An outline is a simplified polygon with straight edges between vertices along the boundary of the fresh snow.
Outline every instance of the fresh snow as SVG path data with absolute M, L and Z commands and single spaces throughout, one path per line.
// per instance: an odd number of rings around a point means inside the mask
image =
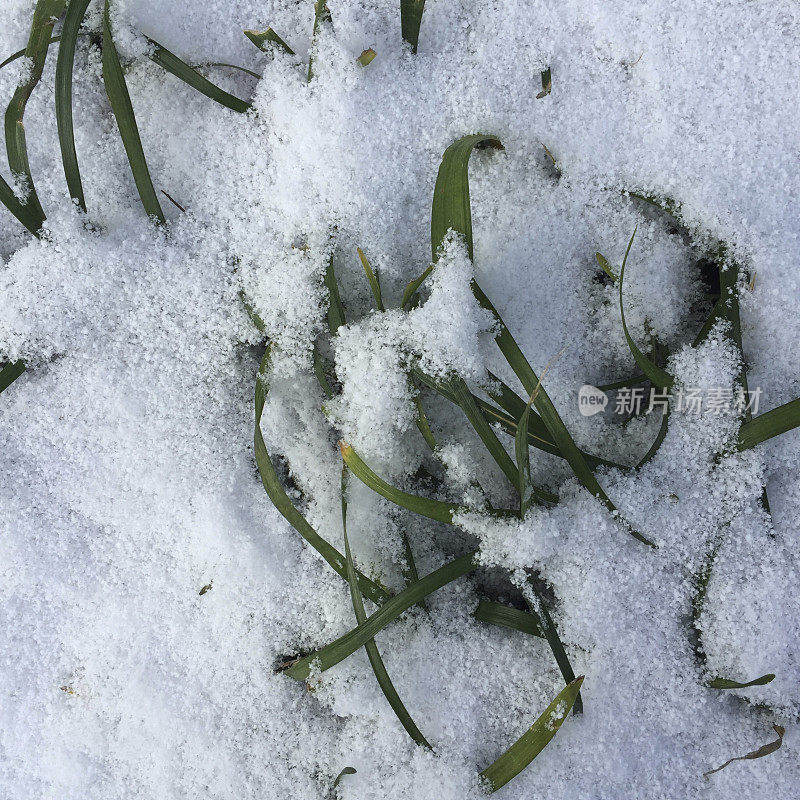
M 638 343 L 653 335 L 669 347 L 676 389 L 734 392 L 739 360 L 723 325 L 692 350 L 704 290 L 694 262 L 711 237 L 726 241 L 756 279 L 740 293 L 749 385 L 761 389 L 760 412 L 800 396 L 799 147 L 796 121 L 800 9 L 795 2 L 570 2 L 427 0 L 417 56 L 400 39 L 399 1 L 329 0 L 334 31 L 319 40 L 314 82 L 305 84 L 314 2 L 191 0 L 168 7 L 155 0 L 113 1 L 115 30 L 153 181 L 188 210 L 185 214 L 160 194 L 169 225 L 159 231 L 144 216 L 102 84 L 100 54 L 82 39 L 75 62 L 76 141 L 89 211 L 86 221 L 67 197 L 53 111 L 54 49 L 24 117 L 32 170 L 48 219 L 46 237 L 37 242 L 0 208 L 0 356 L 26 360 L 30 369 L 1 395 L 0 564 L 0 797 L 15 800 L 309 799 L 476 800 L 484 795 L 478 775 L 529 727 L 564 685 L 546 641 L 474 621 L 478 598 L 520 599 L 536 569 L 559 598 L 555 618 L 582 686 L 584 714 L 570 715 L 544 752 L 498 796 L 562 800 L 769 800 L 797 795 L 800 704 L 800 574 L 798 560 L 800 433 L 792 432 L 745 453 L 715 458 L 736 435 L 737 415 L 673 411 L 668 435 L 656 457 L 637 472 L 600 468 L 598 478 L 625 518 L 659 547 L 642 546 L 579 485 L 563 461 L 531 449 L 533 479 L 560 494 L 560 505 L 501 522 L 478 511 L 487 496 L 496 507 L 513 507 L 515 495 L 455 406 L 426 392 L 425 404 L 439 447 L 432 456 L 416 429 L 409 363 L 443 378 L 455 370 L 478 392 L 490 370 L 522 392 L 491 340 L 492 322 L 468 291 L 473 275 L 498 308 L 544 384 L 580 447 L 623 463 L 636 463 L 657 435 L 657 413 L 621 424 L 613 409 L 585 418 L 578 411 L 577 389 L 625 378 L 636 371 L 622 331 L 615 287 L 598 280 L 597 250 L 618 270 L 634 227 L 638 227 L 625 275 L 626 320 Z M 243 293 L 263 320 L 275 351 L 261 431 L 292 496 L 316 530 L 342 549 L 338 437 L 344 436 L 380 475 L 407 489 L 421 466 L 442 477 L 459 523 L 449 528 L 400 510 L 351 478 L 347 532 L 360 568 L 399 591 L 406 534 L 422 574 L 477 546 L 481 569 L 431 596 L 375 639 L 400 696 L 435 751 L 415 747 L 385 702 L 362 650 L 303 685 L 273 671 L 282 660 L 324 645 L 355 625 L 347 587 L 273 508 L 260 483 L 252 454 L 253 390 L 264 339 L 244 311 Z M 398 310 L 404 287 L 430 263 L 430 203 L 441 154 L 455 138 L 478 131 L 499 136 L 506 150 L 475 151 L 469 164 L 476 261 L 452 238 L 412 312 Z M 255 69 L 263 78 L 209 66 L 208 77 L 256 106 L 241 116 L 210 102 L 147 60 L 144 33 L 193 63 L 229 62 Z M 313 341 L 326 330 L 324 273 L 332 256 L 349 322 L 323 351 L 342 385 L 327 401 L 312 374 Z M 24 47 L 35 0 L 6 0 L 0 13 L 0 59 Z M 692 242 L 624 194 L 627 189 L 679 200 Z M 712 548 L 717 554 L 701 619 L 704 666 L 690 638 L 693 584 Z M 271 25 L 299 54 L 260 54 L 241 32 Z M 775 739 L 772 722 L 787 728 L 781 750 L 704 777 L 704 772 Z M 778 677 L 768 685 L 726 692 L 704 687 L 715 676 L 748 681 L 771 671 Z M 379 271 L 388 312 L 377 312 L 355 248 Z M 26 67 L 21 60 L 0 71 L 0 94 L 6 104 Z M 553 93 L 537 100 L 541 69 L 552 67 Z M 355 61 L 368 46 L 378 53 L 368 68 Z M 758 503 L 766 479 L 772 518 Z M 89 21 L 97 27 L 101 4 L 93 1 Z

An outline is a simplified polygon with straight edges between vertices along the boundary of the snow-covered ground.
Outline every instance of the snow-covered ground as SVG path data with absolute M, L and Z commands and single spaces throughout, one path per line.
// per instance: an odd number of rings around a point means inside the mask
M 581 448 L 630 464 L 646 452 L 658 430 L 655 415 L 621 425 L 618 415 L 580 416 L 577 389 L 626 377 L 636 371 L 622 332 L 614 287 L 598 281 L 597 250 L 616 268 L 638 223 L 625 280 L 628 324 L 641 343 L 651 331 L 674 352 L 670 367 L 686 387 L 732 388 L 738 359 L 722 330 L 692 351 L 702 293 L 693 247 L 621 190 L 675 198 L 695 236 L 724 239 L 756 278 L 740 300 L 749 380 L 763 411 L 800 396 L 800 136 L 798 126 L 800 7 L 792 0 L 774 2 L 427 0 L 417 56 L 402 43 L 397 1 L 329 0 L 335 35 L 322 34 L 314 82 L 305 84 L 314 2 L 278 0 L 115 1 L 115 30 L 153 181 L 186 208 L 186 214 L 161 197 L 169 225 L 158 230 L 144 216 L 102 84 L 99 52 L 82 41 L 75 62 L 76 139 L 91 225 L 70 202 L 63 177 L 53 109 L 54 52 L 24 117 L 33 173 L 48 219 L 46 237 L 35 241 L 0 208 L 0 356 L 27 361 L 29 370 L 0 396 L 0 798 L 23 799 L 311 798 L 457 800 L 484 796 L 477 775 L 531 725 L 564 684 L 545 641 L 473 620 L 479 596 L 513 597 L 528 568 L 538 570 L 557 595 L 556 621 L 583 686 L 584 714 L 570 717 L 544 752 L 498 796 L 509 798 L 669 800 L 794 797 L 800 780 L 800 578 L 798 552 L 800 434 L 794 431 L 744 454 L 714 460 L 737 426 L 732 414 L 675 413 L 660 453 L 639 472 L 600 469 L 597 477 L 625 516 L 659 548 L 635 542 L 557 459 L 531 449 L 533 479 L 559 492 L 562 502 L 512 523 L 466 514 L 451 528 L 407 514 L 352 480 L 348 532 L 361 568 L 400 590 L 401 532 L 405 530 L 423 573 L 478 545 L 483 565 L 380 633 L 376 640 L 400 695 L 435 751 L 415 747 L 388 707 L 362 650 L 305 686 L 273 671 L 280 659 L 324 645 L 355 625 L 348 588 L 270 505 L 253 462 L 253 386 L 263 343 L 238 296 L 250 297 L 279 353 L 261 428 L 271 450 L 287 463 L 308 520 L 341 549 L 337 428 L 382 475 L 401 482 L 423 463 L 441 472 L 455 502 L 474 496 L 476 476 L 498 506 L 513 505 L 511 489 L 452 405 L 425 397 L 442 458 L 435 466 L 414 426 L 413 400 L 400 370 L 411 351 L 432 371 L 455 365 L 477 391 L 488 369 L 513 383 L 468 287 L 472 266 L 454 244 L 414 313 L 375 313 L 356 247 L 379 269 L 388 308 L 397 308 L 404 286 L 430 263 L 430 203 L 441 154 L 459 136 L 479 132 L 498 135 L 506 149 L 475 152 L 470 167 L 476 275 L 539 373 L 552 360 L 544 384 Z M 256 106 L 242 116 L 209 101 L 143 58 L 145 33 L 193 63 L 232 62 L 263 73 L 262 80 L 214 66 L 208 76 Z M 349 321 L 333 344 L 342 393 L 327 406 L 311 370 L 312 341 L 325 329 L 323 276 L 332 247 Z M 34 0 L 5 0 L 0 11 L 0 59 L 25 46 Z M 691 602 L 695 577 L 713 547 L 718 551 L 702 619 L 706 672 L 692 648 Z M 261 54 L 241 32 L 271 25 L 299 55 Z M 775 739 L 772 722 L 787 728 L 781 750 L 704 777 L 704 772 Z M 772 671 L 776 680 L 747 690 L 719 691 L 703 686 L 710 676 L 747 680 Z M 3 107 L 25 68 L 19 60 L 0 71 Z M 537 100 L 541 69 L 552 67 L 553 93 Z M 758 504 L 765 478 L 773 516 L 770 523 Z M 354 60 L 368 46 L 378 55 L 366 69 Z M 558 180 L 542 145 L 554 155 L 563 174 Z M 358 769 L 332 788 L 345 765 Z

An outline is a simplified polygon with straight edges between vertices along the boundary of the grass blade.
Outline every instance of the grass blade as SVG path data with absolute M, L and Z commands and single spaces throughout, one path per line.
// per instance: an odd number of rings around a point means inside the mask
M 401 26 L 402 38 L 411 45 L 412 52 L 416 54 L 417 50 L 422 18 L 424 10 L 425 0 L 400 0 Z
M 488 781 L 491 792 L 495 792 L 524 770 L 541 752 L 556 734 L 567 716 L 577 697 L 583 680 L 581 676 L 564 688 L 531 727 L 509 749 L 487 768 L 479 774 Z
M 333 783 L 333 788 L 335 789 L 346 775 L 350 775 L 357 774 L 357 769 L 348 766 L 343 768 L 335 779 Z
M 268 346 L 263 357 L 256 382 L 255 395 L 255 414 L 254 445 L 255 459 L 261 479 L 268 496 L 277 509 L 298 532 L 343 579 L 347 580 L 346 561 L 340 552 L 318 534 L 305 518 L 294 506 L 283 488 L 269 456 L 260 427 L 260 423 L 267 392 L 266 375 L 269 363 L 271 350 Z M 360 591 L 377 605 L 384 602 L 392 595 L 386 588 L 359 573 L 358 578 Z
M 636 233 L 635 229 L 626 250 L 619 276 L 619 304 L 624 334 L 630 350 L 638 366 L 651 382 L 658 388 L 664 389 L 670 387 L 674 384 L 674 378 L 668 373 L 659 367 L 643 354 L 634 341 L 629 332 L 626 324 L 623 301 L 623 287 L 625 270 L 628 257 Z
M 80 28 L 88 7 L 90 0 L 70 0 L 63 25 L 61 42 L 59 46 L 55 78 L 55 96 L 56 118 L 63 165 L 70 197 L 77 202 L 80 208 L 86 213 L 86 205 L 78 163 L 74 137 L 72 98 L 72 88 L 75 51 Z
M 414 399 L 417 412 L 417 416 L 416 421 L 417 427 L 426 443 L 432 452 L 436 451 L 437 443 L 432 431 L 419 394 L 417 394 Z
M 335 335 L 339 328 L 347 323 L 334 270 L 333 261 L 333 255 L 331 255 L 324 279 L 324 284 L 328 291 L 329 295 L 329 305 L 327 315 L 328 324 L 331 335 Z
M 741 426 L 736 447 L 741 451 L 749 449 L 769 439 L 794 429 L 800 426 L 800 399 L 796 399 L 762 414 Z
M 504 627 L 542 638 L 546 637 L 538 616 L 500 603 L 481 599 L 473 615 L 476 620 L 486 623 Z
M 747 682 L 739 682 L 719 677 L 713 679 L 706 684 L 709 688 L 720 689 L 738 689 L 769 684 L 776 678 L 775 674 L 769 673 Z
M 431 246 L 434 259 L 448 230 L 452 229 L 464 237 L 470 258 L 473 254 L 473 244 L 468 177 L 468 161 L 473 148 L 479 143 L 485 143 L 496 148 L 502 148 L 500 141 L 495 137 L 479 134 L 460 138 L 446 150 L 440 167 L 434 192 L 431 222 Z M 543 386 L 537 394 L 534 405 L 558 448 L 583 486 L 614 514 L 618 514 L 616 508 L 598 482 L 560 417 Z M 530 397 L 540 382 L 532 368 L 494 306 L 474 280 L 472 289 L 481 306 L 492 313 L 499 331 L 494 340 Z M 653 546 L 650 541 L 620 518 L 627 531 L 641 542 Z
M 10 185 L 0 175 L 0 201 L 15 218 L 32 234 L 37 237 L 40 237 L 41 222 L 29 206 L 25 205 L 18 199 Z
M 225 68 L 233 69 L 242 72 L 260 80 L 262 76 L 258 73 L 254 71 L 239 65 L 222 62 L 210 62 L 204 66 L 210 67 Z
M 299 680 L 306 680 L 313 671 L 324 671 L 334 666 L 355 652 L 380 631 L 407 610 L 424 598 L 451 582 L 475 570 L 478 566 L 476 559 L 478 551 L 471 551 L 439 568 L 389 599 L 364 622 L 327 646 L 294 662 L 282 672 L 290 677 Z
M 155 41 L 148 38 L 148 42 L 154 47 L 153 51 L 150 55 L 151 60 L 156 64 L 205 96 L 221 105 L 239 113 L 245 113 L 251 109 L 252 105 L 225 91 L 201 75 L 197 70 Z
M 27 80 L 16 88 L 5 114 L 4 124 L 8 162 L 11 172 L 24 178 L 26 182 L 27 197 L 21 204 L 29 209 L 38 230 L 46 218 L 35 188 L 28 159 L 25 129 L 23 120 L 27 103 L 42 75 L 55 22 L 64 10 L 66 0 L 38 0 L 34 10 L 30 33 L 24 55 L 31 60 L 31 68 Z
M 244 33 L 251 42 L 259 49 L 265 52 L 269 51 L 266 45 L 267 42 L 273 43 L 290 55 L 295 55 L 295 53 L 283 39 L 270 27 L 263 32 L 259 32 L 252 30 L 245 30 Z
M 377 309 L 382 312 L 386 310 L 384 306 L 379 279 L 377 273 L 373 270 L 361 248 L 359 247 L 357 252 L 371 289 L 373 296 L 375 300 Z
M 520 497 L 520 518 L 524 518 L 535 497 L 531 483 L 530 463 L 528 439 L 531 407 L 535 397 L 531 397 L 520 418 L 515 436 L 515 451 L 518 473 L 518 490 Z
M 389 676 L 373 637 L 364 646 L 370 663 L 377 681 L 386 699 L 402 725 L 412 739 L 418 744 L 430 750 L 432 748 L 412 719 L 399 696 Z M 358 585 L 358 581 L 347 534 L 347 508 L 346 491 L 347 467 L 343 464 L 342 475 L 342 519 L 347 575 L 354 612 L 358 626 L 363 624 L 367 617 Z
M 782 745 L 785 729 L 784 727 L 773 723 L 773 727 L 778 737 L 778 739 L 740 757 L 735 757 L 730 759 L 720 766 L 705 773 L 704 776 L 707 777 L 714 773 L 723 769 L 735 761 L 742 760 L 750 760 L 763 757 L 777 751 Z
M 548 610 L 547 605 L 541 594 L 531 582 L 531 586 L 536 602 L 536 607 L 526 598 L 530 611 L 539 618 L 546 640 L 547 640 L 565 683 L 569 685 L 575 681 L 575 675 L 556 627 Z M 574 703 L 574 713 L 578 714 L 583 712 L 582 698 L 578 693 Z
M 327 5 L 327 0 L 316 0 L 315 5 L 315 13 L 310 51 L 307 80 L 310 83 L 314 76 L 314 66 L 316 58 L 316 42 L 320 29 L 325 25 L 332 25 L 332 19 L 330 11 Z
M 536 96 L 536 99 L 542 99 L 551 93 L 552 89 L 552 75 L 551 68 L 549 67 L 540 73 L 542 89 Z
M 105 0 L 103 19 L 102 73 L 106 92 L 116 120 L 142 204 L 148 216 L 154 217 L 163 225 L 166 221 L 153 185 L 145 157 L 131 101 L 118 55 L 113 40 L 110 18 L 109 0 Z
M 0 394 L 26 371 L 26 364 L 22 359 L 15 362 L 8 363 L 0 369 Z
M 358 455 L 351 446 L 341 440 L 339 445 L 343 460 L 357 478 L 374 491 L 399 506 L 431 519 L 453 525 L 453 516 L 456 505 L 415 495 L 396 488 L 379 477 Z

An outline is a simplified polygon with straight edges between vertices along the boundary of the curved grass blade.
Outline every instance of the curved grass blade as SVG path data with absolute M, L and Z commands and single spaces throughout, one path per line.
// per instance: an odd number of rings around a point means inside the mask
M 417 412 L 416 424 L 418 429 L 432 452 L 436 451 L 437 443 L 435 437 L 432 431 L 419 394 L 416 394 L 414 400 Z
M 598 264 L 606 275 L 613 281 L 616 282 L 618 276 L 614 273 L 609 264 L 607 260 L 600 252 L 596 252 L 595 255 Z
M 327 377 L 322 356 L 316 343 L 313 349 L 313 367 L 315 375 L 324 394 L 330 400 L 333 396 L 333 392 Z
M 116 120 L 142 204 L 148 216 L 154 217 L 163 225 L 166 221 L 153 185 L 144 153 L 133 109 L 121 65 L 113 40 L 110 18 L 109 0 L 105 0 L 103 19 L 102 73 L 106 92 Z
M 333 255 L 331 255 L 326 271 L 324 279 L 324 284 L 328 291 L 329 295 L 329 305 L 327 313 L 328 324 L 331 335 L 335 335 L 339 328 L 347 323 L 334 270 L 333 261 Z
M 30 211 L 31 216 L 36 222 L 36 229 L 40 228 L 45 219 L 45 215 L 35 188 L 28 158 L 25 129 L 23 121 L 27 103 L 42 75 L 55 22 L 64 10 L 66 0 L 38 0 L 34 10 L 30 33 L 24 55 L 31 60 L 31 67 L 27 79 L 16 88 L 5 114 L 4 124 L 8 162 L 11 172 L 25 178 L 27 195 L 22 205 Z
M 21 50 L 17 51 L 0 63 L 0 69 L 26 55 L 26 48 Z M 48 46 L 60 41 L 61 37 L 60 34 L 52 37 L 47 42 Z
M 407 610 L 424 598 L 451 582 L 477 569 L 477 551 L 471 551 L 439 568 L 389 599 L 364 622 L 327 646 L 292 663 L 282 673 L 298 680 L 306 680 L 312 672 L 322 672 L 334 666 L 355 652 L 380 631 Z
M 345 559 L 340 552 L 318 534 L 305 518 L 294 506 L 283 488 L 269 456 L 260 427 L 260 423 L 267 392 L 266 377 L 271 351 L 269 345 L 263 357 L 256 382 L 255 395 L 255 414 L 254 445 L 255 459 L 261 479 L 268 496 L 277 509 L 298 532 L 343 579 L 347 579 Z M 364 595 L 377 604 L 384 603 L 392 595 L 386 588 L 359 573 L 358 578 L 360 590 Z
M 721 770 L 735 761 L 742 760 L 750 760 L 763 757 L 775 752 L 782 746 L 785 729 L 784 727 L 773 723 L 773 727 L 778 737 L 778 739 L 740 757 L 735 757 L 730 759 L 720 766 L 705 773 L 703 777 L 707 777 L 712 774 Z
M 664 389 L 673 386 L 675 378 L 659 367 L 646 356 L 640 350 L 629 333 L 624 314 L 623 293 L 624 274 L 629 253 L 636 233 L 635 229 L 628 244 L 619 275 L 619 304 L 624 334 L 630 350 L 638 366 L 651 382 L 658 388 Z
M 422 18 L 424 10 L 425 0 L 400 0 L 401 26 L 402 38 L 411 45 L 412 53 L 417 53 L 418 41 Z
M 79 168 L 74 137 L 72 98 L 72 88 L 75 51 L 80 28 L 88 7 L 90 0 L 70 0 L 67 9 L 62 31 L 62 37 L 58 53 L 55 77 L 55 96 L 56 118 L 63 165 L 70 198 L 76 201 L 81 209 L 86 212 L 86 205 Z
M 344 776 L 349 775 L 357 774 L 357 769 L 348 766 L 343 768 L 336 778 L 333 783 L 334 790 L 337 787 Z
M 332 25 L 332 19 L 330 11 L 327 5 L 327 0 L 316 0 L 315 5 L 315 13 L 309 59 L 308 72 L 307 80 L 310 83 L 314 76 L 314 66 L 316 59 L 316 42 L 320 29 L 325 25 Z
M 252 105 L 225 91 L 201 75 L 198 71 L 154 40 L 147 38 L 153 49 L 150 55 L 151 60 L 156 64 L 205 96 L 221 105 L 239 113 L 245 113 L 251 109 Z
M 556 734 L 576 700 L 584 678 L 581 676 L 564 688 L 525 734 L 519 739 L 502 755 L 480 774 L 488 783 L 491 792 L 495 792 L 523 771 L 541 752 Z
M 634 469 L 639 469 L 648 462 L 655 456 L 663 442 L 668 431 L 669 419 L 669 410 L 667 407 L 662 413 L 661 423 L 655 440 L 647 452 L 635 466 Z
M 754 447 L 769 439 L 794 429 L 800 426 L 800 399 L 796 399 L 769 411 L 764 413 L 743 424 L 740 429 L 736 448 L 741 451 Z
M 262 76 L 258 73 L 242 66 L 223 62 L 210 62 L 204 66 L 210 67 L 227 68 L 237 70 L 260 80 Z
M 340 440 L 339 445 L 343 460 L 357 478 L 374 491 L 397 505 L 429 518 L 449 524 L 453 524 L 453 517 L 456 506 L 452 504 L 415 495 L 396 488 L 379 477 L 358 455 L 351 446 Z
M 500 603 L 481 599 L 473 615 L 476 620 L 486 623 L 504 627 L 542 638 L 546 637 L 538 616 Z
M 375 300 L 377 309 L 382 312 L 386 310 L 384 306 L 379 279 L 377 273 L 373 270 L 361 248 L 359 247 L 357 252 L 371 289 L 373 296 Z
M 40 236 L 41 222 L 29 206 L 23 204 L 17 197 L 12 189 L 2 176 L 0 176 L 0 201 L 15 218 L 32 234 L 37 238 Z
M 0 369 L 0 394 L 6 389 L 26 371 L 26 364 L 22 359 L 15 362 L 8 363 Z
M 747 682 L 739 682 L 719 677 L 713 679 L 706 684 L 709 688 L 720 689 L 738 689 L 769 684 L 776 678 L 775 674 L 769 673 Z
M 290 55 L 295 55 L 295 53 L 283 39 L 270 27 L 263 32 L 259 32 L 252 30 L 245 30 L 244 33 L 251 42 L 259 49 L 265 52 L 269 51 L 265 44 L 268 42 L 273 43 Z
M 545 636 L 564 680 L 569 685 L 575 681 L 575 674 L 572 668 L 565 650 L 544 599 L 531 581 L 531 586 L 536 602 L 535 606 L 525 597 L 531 612 L 539 618 Z M 575 699 L 574 706 L 574 714 L 583 713 L 582 697 L 578 694 Z
M 535 399 L 532 395 L 520 418 L 515 436 L 515 450 L 518 473 L 518 492 L 520 496 L 520 518 L 524 518 L 535 497 L 531 482 L 530 463 L 528 439 L 529 429 L 529 421 L 532 403 Z
M 460 138 L 446 150 L 438 174 L 434 194 L 431 223 L 431 245 L 434 259 L 447 232 L 451 229 L 464 237 L 470 258 L 473 254 L 473 241 L 469 195 L 468 164 L 471 151 L 479 142 L 501 149 L 502 143 L 495 137 L 479 134 Z M 536 396 L 534 405 L 558 448 L 583 486 L 602 502 L 614 514 L 619 513 L 598 482 L 560 417 L 543 386 Z M 530 397 L 540 383 L 538 378 L 496 309 L 477 283 L 473 281 L 473 292 L 481 306 L 490 312 L 495 320 L 499 331 L 494 340 Z M 654 545 L 619 516 L 620 521 L 629 533 L 644 543 Z
M 386 699 L 400 722 L 411 738 L 418 744 L 428 749 L 431 747 L 409 714 L 398 694 L 389 676 L 373 637 L 366 642 L 364 646 L 375 677 Z M 346 493 L 347 467 L 343 463 L 342 474 L 342 518 L 347 577 L 357 625 L 363 624 L 367 617 L 358 585 L 358 581 L 347 534 L 347 504 Z

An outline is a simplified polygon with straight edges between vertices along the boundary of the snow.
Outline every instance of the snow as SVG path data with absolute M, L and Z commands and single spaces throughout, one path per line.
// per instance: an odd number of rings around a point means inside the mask
M 413 362 L 441 378 L 457 372 L 480 394 L 488 369 L 522 392 L 491 340 L 492 322 L 468 291 L 474 275 L 539 373 L 552 360 L 544 385 L 580 447 L 624 464 L 636 463 L 656 437 L 658 413 L 621 422 L 612 402 L 602 415 L 579 414 L 577 389 L 627 377 L 636 371 L 621 329 L 616 287 L 598 280 L 597 251 L 616 269 L 638 224 L 625 275 L 626 320 L 640 347 L 656 338 L 669 347 L 677 388 L 734 391 L 740 360 L 721 324 L 699 349 L 688 346 L 701 322 L 705 290 L 694 263 L 711 237 L 726 241 L 756 280 L 740 294 L 749 387 L 761 387 L 761 411 L 800 396 L 798 237 L 797 4 L 619 0 L 603 3 L 427 1 L 416 57 L 401 42 L 398 3 L 330 0 L 334 33 L 319 40 L 315 81 L 305 82 L 314 3 L 189 1 L 169 10 L 151 0 L 112 3 L 128 83 L 153 180 L 188 211 L 160 196 L 169 225 L 159 231 L 144 217 L 102 85 L 99 52 L 81 40 L 75 62 L 76 141 L 89 210 L 85 220 L 66 195 L 53 110 L 54 50 L 24 117 L 32 170 L 49 221 L 39 242 L 0 209 L 0 355 L 28 362 L 29 370 L 0 396 L 3 442 L 0 487 L 0 797 L 97 800 L 168 798 L 481 798 L 479 774 L 528 728 L 564 685 L 546 641 L 474 621 L 478 598 L 518 600 L 532 570 L 543 576 L 559 599 L 553 615 L 582 685 L 584 714 L 570 716 L 534 763 L 502 790 L 504 798 L 665 798 L 792 797 L 797 783 L 800 652 L 797 519 L 800 508 L 797 431 L 744 453 L 731 453 L 737 415 L 674 410 L 663 447 L 639 472 L 600 467 L 597 477 L 624 517 L 659 546 L 637 543 L 555 457 L 531 449 L 532 480 L 560 493 L 557 507 L 533 507 L 523 521 L 488 516 L 483 501 L 512 508 L 515 494 L 455 406 L 424 389 L 422 397 L 438 446 L 432 455 L 416 429 L 415 394 L 403 370 Z M 328 643 L 355 625 L 347 587 L 301 540 L 265 497 L 252 457 L 253 389 L 264 338 L 247 317 L 241 293 L 262 317 L 275 352 L 261 431 L 295 502 L 320 534 L 342 549 L 338 438 L 342 435 L 383 478 L 464 507 L 451 528 L 411 515 L 350 480 L 348 533 L 359 567 L 399 591 L 406 534 L 422 575 L 476 546 L 481 568 L 430 597 L 376 637 L 396 689 L 435 751 L 415 747 L 386 704 L 362 650 L 305 685 L 273 672 L 283 659 Z M 506 150 L 475 151 L 469 165 L 476 263 L 454 238 L 422 289 L 418 308 L 398 310 L 403 290 L 430 262 L 430 205 L 441 154 L 455 138 L 475 131 L 498 135 Z M 229 62 L 256 69 L 262 80 L 214 66 L 206 74 L 256 107 L 248 116 L 222 109 L 148 62 L 143 33 L 194 63 Z M 24 47 L 34 0 L 7 0 L 0 15 L 1 57 Z M 692 236 L 676 235 L 665 220 L 624 194 L 627 189 L 676 199 Z M 349 323 L 327 344 L 325 271 L 332 257 Z M 717 552 L 701 617 L 703 661 L 694 653 L 691 616 L 696 577 L 711 550 Z M 774 739 L 772 722 L 787 727 L 783 747 L 764 759 L 735 763 L 706 779 L 703 772 Z M 240 32 L 270 24 L 298 53 L 260 53 Z M 314 342 L 336 370 L 338 395 L 327 401 L 311 372 Z M 771 684 L 721 692 L 703 686 L 712 676 L 748 680 L 774 671 Z M 375 310 L 356 247 L 379 273 L 387 312 Z M 0 71 L 0 95 L 8 101 L 24 69 L 20 61 Z M 541 69 L 552 67 L 553 93 L 535 100 Z M 367 68 L 355 61 L 368 46 L 378 54 Z M 411 481 L 421 465 L 442 481 Z M 758 502 L 766 479 L 772 516 Z M 557 158 L 560 179 L 541 144 Z

